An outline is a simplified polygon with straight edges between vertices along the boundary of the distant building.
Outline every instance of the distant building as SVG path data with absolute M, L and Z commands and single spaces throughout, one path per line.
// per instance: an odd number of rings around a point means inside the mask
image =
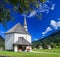
M 38 46 L 39 49 L 43 49 L 43 47 L 42 46 Z
M 48 47 L 46 48 L 51 49 L 51 46 L 49 45 L 46 46 Z
M 20 51 L 31 51 L 32 50 L 31 45 L 31 36 L 28 32 L 27 24 L 26 19 L 26 17 L 24 17 L 24 26 L 23 26 L 19 23 L 18 23 L 5 33 L 6 34 L 5 43 L 5 50 L 14 50 L 15 52 Z

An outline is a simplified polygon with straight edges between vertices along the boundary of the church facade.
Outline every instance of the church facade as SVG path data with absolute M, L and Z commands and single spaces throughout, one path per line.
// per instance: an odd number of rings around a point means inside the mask
M 31 36 L 28 32 L 27 24 L 26 19 L 24 16 L 24 26 L 23 26 L 19 23 L 18 23 L 10 29 L 4 34 L 6 35 L 5 42 L 5 50 L 12 50 L 16 52 L 21 51 L 32 51 L 31 44 Z

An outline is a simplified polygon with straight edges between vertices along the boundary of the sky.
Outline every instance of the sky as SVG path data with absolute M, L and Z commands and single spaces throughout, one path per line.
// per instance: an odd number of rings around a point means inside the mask
M 60 29 L 60 9 L 59 4 L 60 6 L 60 0 L 47 0 L 47 2 L 43 4 L 40 3 L 40 8 L 36 10 L 35 10 L 32 12 L 27 16 L 26 17 L 28 29 L 28 31 L 31 35 L 32 37 L 32 41 L 34 41 L 35 39 L 35 41 L 45 37 L 56 31 L 59 31 Z M 5 39 L 5 37 L 4 33 L 14 26 L 14 25 L 18 23 L 19 22 L 22 26 L 24 23 L 24 16 L 19 13 L 15 12 L 12 10 L 12 6 L 8 5 L 10 6 L 6 6 L 11 9 L 10 10 L 11 15 L 14 19 L 14 21 L 9 21 L 7 24 L 7 29 L 4 28 L 2 24 L 0 24 L 0 35 L 2 35 Z M 37 13 L 42 13 L 42 15 L 41 19 L 39 19 L 34 15 Z

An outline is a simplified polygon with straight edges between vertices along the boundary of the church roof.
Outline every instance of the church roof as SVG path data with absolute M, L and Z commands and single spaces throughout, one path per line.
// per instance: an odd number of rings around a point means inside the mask
M 21 37 L 13 44 L 20 45 L 31 45 L 31 43 L 30 43 L 22 37 Z
M 6 32 L 7 33 L 18 33 L 25 34 L 29 34 L 20 23 L 17 23 L 16 25 L 11 28 L 11 29 Z

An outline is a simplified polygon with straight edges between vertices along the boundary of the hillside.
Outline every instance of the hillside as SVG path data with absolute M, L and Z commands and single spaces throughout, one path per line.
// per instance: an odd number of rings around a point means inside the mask
M 56 43 L 60 43 L 60 31 L 56 32 L 55 32 L 50 35 L 49 36 L 44 38 L 40 40 L 39 41 L 43 43 L 53 43 L 51 42 Z
M 41 43 L 45 44 L 43 43 L 60 43 L 60 31 L 56 31 L 58 32 L 55 32 L 48 36 L 44 38 L 37 41 L 33 41 L 33 45 L 37 45 L 37 44 Z
M 4 47 L 4 43 L 5 41 L 3 37 L 1 35 L 0 38 L 0 47 Z

